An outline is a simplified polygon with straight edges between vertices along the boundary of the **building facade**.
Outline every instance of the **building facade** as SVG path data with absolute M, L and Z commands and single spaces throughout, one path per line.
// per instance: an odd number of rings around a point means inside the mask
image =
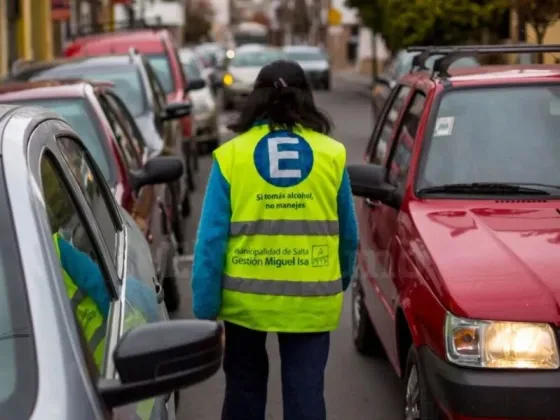
M 86 5 L 93 4 L 99 4 L 98 0 L 0 0 L 0 77 L 5 76 L 13 66 L 24 61 L 37 60 L 49 60 L 60 54 L 68 32 L 73 11 L 77 10 L 76 4 Z M 122 3 L 126 0 L 102 0 L 95 17 L 98 21 L 111 19 L 114 3 Z M 82 16 L 78 16 L 75 24 L 80 25 L 83 21 Z M 90 8 L 90 18 L 94 18 Z

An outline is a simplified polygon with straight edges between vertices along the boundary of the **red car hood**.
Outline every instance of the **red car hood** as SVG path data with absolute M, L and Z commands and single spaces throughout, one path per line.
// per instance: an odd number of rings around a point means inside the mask
M 457 315 L 478 319 L 538 321 L 560 323 L 560 213 L 556 206 L 560 207 L 560 203 L 547 202 L 519 203 L 480 201 L 473 202 L 459 201 L 430 200 L 410 203 L 410 213 L 423 245 L 415 248 L 434 265 L 425 268 L 434 291 L 448 310 Z

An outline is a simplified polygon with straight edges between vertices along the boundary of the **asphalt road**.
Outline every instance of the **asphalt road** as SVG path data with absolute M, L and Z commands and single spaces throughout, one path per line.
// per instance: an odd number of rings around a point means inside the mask
M 381 360 L 369 359 L 357 354 L 352 343 L 350 294 L 348 289 L 345 299 L 344 311 L 339 329 L 333 333 L 331 341 L 331 350 L 327 373 L 325 394 L 327 403 L 328 420 L 402 420 L 402 394 L 401 385 L 388 362 Z M 356 92 L 356 87 L 342 80 L 335 79 L 332 92 L 317 92 L 315 97 L 318 105 L 330 115 L 335 124 L 334 137 L 346 145 L 349 163 L 359 162 L 363 153 L 372 128 L 370 103 L 366 97 Z M 221 371 L 208 381 L 182 392 L 178 420 L 220 420 L 221 407 L 224 390 L 224 378 Z M 268 341 L 270 364 L 270 375 L 267 420 L 282 420 L 282 411 L 280 377 L 280 363 L 276 337 L 270 334 Z M 187 237 L 192 249 L 206 181 L 211 163 L 210 157 L 203 157 L 201 161 L 198 176 L 198 189 L 194 194 L 193 213 L 187 223 Z M 181 285 L 182 299 L 179 317 L 191 318 L 189 263 L 184 259 L 178 263 L 181 270 Z M 233 115 L 229 114 L 222 117 L 224 124 Z M 224 131 L 224 140 L 231 136 Z

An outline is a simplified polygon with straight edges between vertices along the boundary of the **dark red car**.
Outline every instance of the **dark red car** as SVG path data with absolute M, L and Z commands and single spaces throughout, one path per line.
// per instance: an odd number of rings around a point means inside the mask
M 360 244 L 352 291 L 353 342 L 360 353 L 387 357 L 406 385 L 402 418 L 428 420 L 560 419 L 560 360 L 559 351 L 560 329 L 560 146 L 560 67 L 547 65 L 484 66 L 449 70 L 454 61 L 471 54 L 560 52 L 560 45 L 524 46 L 419 48 L 420 53 L 415 60 L 417 70 L 403 77 L 394 87 L 376 125 L 362 164 L 348 166 L 353 192 L 358 198 L 356 207 L 360 229 Z M 420 71 L 432 55 L 441 55 L 430 71 Z
M 170 312 L 179 308 L 173 259 L 176 254 L 176 244 L 173 237 L 170 218 L 173 188 L 169 185 L 148 185 L 136 188 L 138 175 L 151 166 L 161 164 L 160 160 L 174 159 L 170 156 L 155 156 L 143 164 L 145 152 L 142 137 L 130 113 L 119 97 L 111 88 L 111 83 L 96 83 L 77 80 L 72 81 L 48 80 L 33 82 L 13 83 L 0 86 L 0 103 L 23 104 L 44 107 L 61 115 L 76 131 L 94 158 L 110 187 L 118 203 L 132 215 L 150 243 L 159 283 L 164 286 L 166 303 Z M 167 118 L 176 118 L 176 115 L 170 114 Z
M 65 57 L 82 57 L 119 54 L 128 54 L 132 47 L 148 58 L 160 81 L 170 103 L 190 102 L 186 76 L 178 56 L 177 49 L 170 32 L 164 29 L 144 29 L 119 32 L 99 34 L 77 38 L 65 48 L 64 53 Z M 182 139 L 178 139 L 175 151 L 184 153 L 188 174 L 187 179 L 190 183 L 189 188 L 194 190 L 194 180 L 192 173 L 195 166 L 193 160 L 196 155 L 195 150 L 196 144 L 194 139 L 193 122 L 192 116 L 182 118 L 183 132 Z

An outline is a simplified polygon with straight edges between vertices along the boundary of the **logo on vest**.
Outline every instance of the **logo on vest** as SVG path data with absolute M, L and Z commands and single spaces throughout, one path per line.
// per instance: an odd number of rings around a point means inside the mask
M 261 139 L 255 148 L 254 157 L 254 164 L 260 176 L 267 182 L 277 187 L 292 187 L 300 183 L 307 178 L 312 169 L 314 159 L 313 152 L 309 144 L 303 137 L 288 131 L 276 131 L 268 134 Z

